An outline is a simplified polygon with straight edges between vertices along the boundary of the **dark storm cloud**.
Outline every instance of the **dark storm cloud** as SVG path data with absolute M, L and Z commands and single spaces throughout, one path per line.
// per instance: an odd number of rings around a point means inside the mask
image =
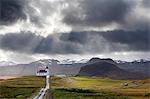
M 27 19 L 31 24 L 33 24 L 37 27 L 41 27 L 45 24 L 47 24 L 47 22 L 46 18 L 50 16 L 55 12 L 55 7 L 57 10 L 57 5 L 52 3 L 47 0 L 0 0 L 0 25 L 11 25 L 13 23 L 17 22 L 19 20 L 24 20 L 24 22 L 25 24 Z
M 40 42 L 33 51 L 35 53 L 42 53 L 57 54 L 67 54 L 74 53 L 74 54 L 76 53 L 80 53 L 79 48 L 78 50 L 78 45 L 74 44 L 70 42 L 64 42 L 59 40 L 59 36 L 57 35 L 50 35 L 48 36 L 40 41 Z
M 92 45 L 90 45 L 93 49 L 99 47 L 105 50 L 105 47 L 108 46 L 110 52 L 113 51 L 118 51 L 122 50 L 131 51 L 148 51 L 149 49 L 149 37 L 150 39 L 149 30 L 147 29 L 143 30 L 129 31 L 122 30 L 118 30 L 103 32 L 72 32 L 66 36 L 65 41 L 72 42 L 74 42 L 79 43 L 84 45 L 88 44 L 92 44 L 91 43 L 89 43 L 93 41 Z M 123 49 L 122 45 L 126 45 L 125 49 Z M 99 43 L 98 47 L 96 47 L 97 42 L 99 42 L 98 45 Z M 103 40 L 100 39 L 104 38 L 103 39 Z M 99 49 L 98 53 L 100 51 Z M 62 36 L 64 36 L 63 34 Z
M 142 1 L 144 6 L 145 7 L 149 7 L 150 9 L 150 0 L 144 0 Z
M 109 41 L 110 42 L 118 43 L 122 44 L 126 44 L 128 45 L 130 50 L 134 50 L 147 51 L 149 50 L 149 40 L 150 36 L 149 34 L 149 30 L 147 29 L 148 30 L 144 30 L 128 31 L 120 30 L 112 31 L 105 33 L 103 33 L 103 37 Z
M 50 35 L 46 37 L 47 38 L 40 36 L 34 34 L 36 33 L 24 32 L 22 33 L 9 33 L 4 35 L 0 35 L 1 39 L 0 37 L 0 48 L 2 49 L 15 51 L 19 52 L 32 53 L 40 53 L 47 54 L 45 53 L 54 54 L 63 54 L 76 53 L 80 53 L 79 48 L 78 50 L 78 45 L 76 44 L 74 44 L 70 42 L 64 42 L 59 40 L 59 36 L 57 35 Z
M 23 13 L 23 9 L 24 1 L 26 0 L 0 0 L 0 25 L 7 25 L 13 23 L 18 20 L 21 19 L 19 20 L 23 19 L 26 19 L 26 16 L 24 12 Z
M 87 41 L 88 35 L 88 33 L 82 32 L 71 32 L 68 34 L 67 32 L 65 35 L 65 33 L 62 35 L 61 35 L 60 39 L 64 41 L 66 41 L 78 43 L 84 44 L 85 43 L 89 41 Z
M 107 26 L 111 27 L 112 25 L 116 25 L 117 30 L 118 29 L 123 29 L 130 30 L 143 29 L 149 25 L 146 24 L 150 21 L 149 20 L 148 14 L 143 15 L 143 12 L 141 16 L 141 11 L 136 9 L 147 9 L 147 6 L 148 8 L 150 4 L 149 2 L 150 0 L 141 0 L 143 1 L 137 0 L 70 0 L 63 0 L 51 2 L 48 0 L 0 0 L 0 26 L 1 24 L 6 25 L 8 25 L 17 21 L 18 20 L 27 19 L 27 21 L 22 21 L 26 24 L 27 23 L 35 27 L 37 27 L 37 31 L 40 28 L 45 28 L 43 27 L 51 26 L 51 24 L 55 19 L 59 24 L 59 22 L 68 26 L 72 28 L 73 31 L 93 30 L 93 28 L 103 28 Z M 52 18 L 56 15 L 56 19 Z
M 37 45 L 35 44 L 39 42 L 39 40 L 43 39 L 42 38 L 41 36 L 36 36 L 35 34 L 29 33 L 13 33 L 9 34 L 9 33 L 4 35 L 0 35 L 1 37 L 0 43 L 0 47 L 5 49 L 8 50 L 20 51 L 24 51 L 29 52 L 33 50 L 31 49 L 35 47 L 33 46 Z
M 93 53 L 97 54 L 99 53 L 125 51 L 148 51 L 149 49 L 149 35 L 148 31 L 131 31 L 115 30 L 117 31 L 97 32 L 76 32 L 57 34 L 53 34 L 46 37 L 39 36 L 32 33 L 18 33 L 1 35 L 0 44 L 0 48 L 2 49 L 15 51 L 28 53 L 32 53 L 51 54 L 80 54 Z
M 130 10 L 131 8 L 131 4 L 130 4 L 124 0 L 82 0 L 78 1 L 78 6 L 73 7 L 71 6 L 64 10 L 63 13 L 65 17 L 64 18 L 64 22 L 70 25 L 76 26 L 76 25 L 93 26 L 104 26 L 113 23 L 119 23 L 124 21 L 124 19 Z

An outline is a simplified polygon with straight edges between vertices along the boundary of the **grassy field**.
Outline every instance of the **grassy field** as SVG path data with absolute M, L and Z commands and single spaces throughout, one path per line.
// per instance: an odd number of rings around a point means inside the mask
M 38 92 L 38 90 L 42 87 L 44 87 L 44 78 L 38 77 L 23 77 L 19 78 L 15 78 L 1 81 L 0 84 L 0 99 L 13 99 L 11 98 L 20 99 L 25 99 L 29 98 L 34 95 L 34 94 Z
M 106 78 L 88 77 L 66 77 L 62 78 L 58 77 L 52 77 L 52 91 L 54 99 L 149 99 L 150 97 L 150 80 L 133 80 L 135 81 L 127 80 L 114 80 Z M 19 78 L 16 78 L 10 79 L 3 81 L 1 81 L 0 86 L 0 99 L 5 97 L 7 99 L 7 98 L 24 99 L 28 98 L 29 99 L 36 94 L 41 87 L 44 87 L 44 78 L 38 77 L 23 77 Z
M 114 80 L 106 78 L 90 77 L 70 77 L 66 78 L 57 79 L 59 78 L 53 78 L 53 82 L 52 84 L 54 89 L 57 88 L 69 88 L 69 89 L 73 88 L 80 89 L 84 89 L 93 90 L 101 94 L 102 93 L 108 93 L 110 95 L 119 96 L 127 96 L 128 98 L 135 99 L 149 99 L 150 97 L 150 80 L 118 80 Z M 121 97 L 121 99 L 125 99 L 122 97 Z M 61 82 L 63 83 L 58 83 Z M 106 98 L 101 98 L 104 99 Z M 92 97 L 91 99 L 93 99 Z M 115 99 L 117 99 L 116 97 Z

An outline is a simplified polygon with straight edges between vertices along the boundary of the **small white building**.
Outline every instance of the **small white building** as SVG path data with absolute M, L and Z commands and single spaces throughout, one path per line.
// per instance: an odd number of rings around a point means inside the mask
M 41 69 L 36 72 L 36 76 L 45 76 L 49 75 L 49 71 L 47 66 L 45 69 Z

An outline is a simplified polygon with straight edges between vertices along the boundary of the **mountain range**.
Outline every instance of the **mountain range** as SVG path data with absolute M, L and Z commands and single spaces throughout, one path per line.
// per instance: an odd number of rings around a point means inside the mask
M 83 76 L 94 76 L 107 77 L 115 79 L 140 79 L 149 77 L 150 65 L 150 61 L 139 61 L 127 62 L 123 62 L 121 61 L 117 62 L 109 58 L 105 59 L 93 58 L 88 61 L 89 60 L 84 59 L 80 61 L 74 61 L 68 60 L 60 61 L 52 59 L 48 59 L 40 60 L 26 64 L 14 64 L 10 65 L 0 66 L 0 76 L 17 76 L 36 75 L 36 73 L 40 67 L 45 66 L 49 66 L 51 75 L 61 75 L 74 76 L 78 75 Z
M 0 61 L 0 66 L 7 66 L 16 65 L 16 63 L 9 61 Z

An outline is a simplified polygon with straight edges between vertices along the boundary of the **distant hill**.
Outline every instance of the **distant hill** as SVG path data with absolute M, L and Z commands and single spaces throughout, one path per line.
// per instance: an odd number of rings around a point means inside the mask
M 133 72 L 137 72 L 141 73 L 145 75 L 149 75 L 150 77 L 150 61 L 146 60 L 148 61 L 138 61 L 128 62 L 118 63 L 117 67 L 118 65 L 118 67 L 127 71 Z
M 17 75 L 21 76 L 34 75 L 36 75 L 36 73 L 41 67 L 50 66 L 50 74 L 53 75 L 62 75 L 73 76 L 77 75 L 77 74 L 79 71 L 82 65 L 84 65 L 84 63 L 80 63 L 68 64 L 58 64 L 59 62 L 58 60 L 50 59 L 43 59 L 45 60 L 40 60 L 32 62 L 28 64 L 17 64 L 13 66 L 0 66 L 0 76 L 19 76 Z
M 16 65 L 16 63 L 8 61 L 0 61 L 0 66 L 7 66 Z
M 113 64 L 117 64 L 116 63 L 113 59 L 109 58 L 102 59 L 95 57 L 96 58 L 91 58 L 87 63 L 89 64 L 96 63 L 100 62 L 98 63 L 102 62 L 105 62 Z
M 116 63 L 111 59 L 105 59 L 91 58 L 93 59 L 89 60 L 88 64 L 84 65 L 86 66 L 81 67 L 80 72 L 79 70 L 78 76 L 95 76 L 102 77 L 106 77 L 114 79 L 142 79 L 149 78 L 145 75 L 144 75 L 137 73 L 132 73 L 128 71 L 121 69 L 115 65 Z

